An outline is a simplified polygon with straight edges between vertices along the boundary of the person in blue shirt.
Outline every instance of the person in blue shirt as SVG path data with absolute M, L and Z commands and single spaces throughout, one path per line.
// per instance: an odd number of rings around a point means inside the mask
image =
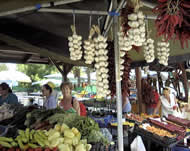
M 44 96 L 45 96 L 44 107 L 47 109 L 53 109 L 57 107 L 57 104 L 55 96 L 52 95 L 53 90 L 50 85 L 47 84 L 43 85 L 42 90 L 43 97 Z
M 0 86 L 0 105 L 3 105 L 4 103 L 11 104 L 18 104 L 18 99 L 16 95 L 12 93 L 12 91 L 8 84 L 6 83 L 1 83 Z
M 123 93 L 122 98 L 122 109 L 123 113 L 127 113 L 131 112 L 131 105 L 128 94 Z

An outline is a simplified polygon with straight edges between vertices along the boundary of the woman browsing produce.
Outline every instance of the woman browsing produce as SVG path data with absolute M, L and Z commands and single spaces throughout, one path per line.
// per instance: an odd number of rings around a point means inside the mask
M 47 84 L 45 84 L 44 86 L 43 84 L 42 91 L 43 96 L 45 96 L 44 107 L 47 109 L 52 109 L 57 107 L 56 99 L 55 98 L 52 94 L 53 89 Z
M 163 94 L 160 98 L 161 102 L 160 100 L 156 108 L 155 112 L 157 112 L 161 105 L 162 107 L 162 116 L 166 116 L 167 118 L 168 114 L 169 114 L 173 115 L 179 112 L 177 110 L 179 109 L 177 103 L 176 98 L 173 93 L 170 93 L 170 89 L 168 88 L 164 88 L 163 90 Z M 175 116 L 177 116 L 176 114 Z
M 12 93 L 12 91 L 8 84 L 6 83 L 1 83 L 0 86 L 0 96 L 1 94 L 0 99 L 0 105 L 5 104 L 3 103 L 12 104 L 18 104 L 18 99 L 16 95 Z
M 61 101 L 59 105 L 66 111 L 71 112 L 77 112 L 79 116 L 80 114 L 80 106 L 78 101 L 74 98 L 73 99 L 71 92 L 72 94 L 72 85 L 68 82 L 64 82 L 66 83 L 62 83 L 60 87 L 61 90 L 63 95 L 63 99 Z

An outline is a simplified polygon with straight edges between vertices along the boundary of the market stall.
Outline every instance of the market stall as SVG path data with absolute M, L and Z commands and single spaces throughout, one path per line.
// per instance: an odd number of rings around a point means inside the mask
M 64 151 L 77 150 L 75 151 L 100 150 L 106 150 L 106 148 L 113 151 L 116 146 L 114 143 L 110 144 L 112 140 L 110 140 L 106 137 L 106 133 L 102 133 L 97 123 L 89 117 L 81 117 L 74 113 L 66 113 L 60 108 L 50 110 L 40 109 L 34 106 L 24 107 L 19 105 L 19 111 L 14 107 L 10 105 L 4 105 L 0 107 L 2 108 L 0 124 L 1 126 L 0 142 L 1 150 L 7 151 L 11 150 L 13 151 L 24 150 L 33 151 L 42 150 L 46 151 L 49 150 L 56 151 L 54 150 Z
M 150 65 L 155 63 L 162 67 L 170 65 L 173 56 L 189 53 L 187 48 L 177 51 L 181 48 L 176 44 L 169 43 L 168 40 L 176 39 L 180 41 L 182 48 L 184 48 L 184 41 L 188 43 L 189 38 L 188 23 L 188 11 L 189 3 L 185 0 L 179 4 L 178 1 L 169 1 L 169 3 L 165 0 L 156 2 L 156 5 L 151 5 L 151 8 L 154 8 L 154 13 L 159 16 L 153 16 L 147 15 L 143 9 L 141 1 L 132 1 L 126 4 L 124 0 L 122 1 L 114 1 L 110 4 L 109 13 L 105 7 L 104 11 L 75 9 L 79 5 L 68 5 L 57 9 L 56 5 L 61 5 L 65 3 L 53 2 L 41 5 L 38 4 L 34 6 L 0 13 L 0 16 L 17 15 L 22 18 L 19 13 L 34 11 L 39 14 L 33 14 L 27 18 L 14 21 L 14 18 L 5 18 L 1 23 L 1 41 L 9 46 L 14 47 L 22 49 L 29 51 L 34 50 L 28 54 L 24 58 L 20 58 L 22 62 L 37 63 L 41 55 L 47 57 L 39 63 L 47 63 L 51 62 L 58 67 L 63 62 L 78 65 L 89 65 L 94 64 L 96 72 L 96 79 L 97 95 L 104 97 L 110 95 L 117 98 L 117 119 L 111 119 L 110 126 L 112 127 L 116 125 L 118 129 L 117 135 L 119 151 L 123 151 L 123 137 L 122 104 L 122 95 L 130 95 L 130 71 L 132 63 L 137 62 L 136 66 Z M 37 113 L 27 114 L 30 110 L 26 109 L 24 114 L 16 115 L 19 117 L 26 116 L 22 118 L 26 125 L 19 124 L 17 128 L 23 128 L 23 131 L 18 131 L 17 137 L 12 139 L 4 139 L 4 146 L 11 147 L 6 143 L 11 141 L 12 145 L 19 145 L 23 150 L 23 146 L 29 144 L 35 148 L 39 146 L 44 147 L 44 143 L 35 141 L 42 138 L 38 136 L 42 133 L 48 147 L 55 147 L 50 145 L 53 140 L 49 138 L 51 134 L 50 127 L 58 132 L 56 137 L 62 141 L 66 140 L 60 136 L 66 132 L 60 130 L 60 126 L 65 128 L 63 124 L 67 125 L 69 131 L 72 131 L 72 126 L 76 127 L 83 137 L 87 137 L 80 128 L 80 125 L 69 125 L 68 121 L 63 121 L 66 114 L 58 110 L 56 113 L 60 114 L 61 120 L 53 117 L 53 123 L 50 122 L 51 116 L 54 116 L 54 112 L 37 109 Z M 137 78 L 137 99 L 139 106 L 137 112 L 141 112 L 142 101 L 141 90 L 140 68 L 136 68 Z M 40 133 L 33 132 L 26 128 L 32 128 L 38 125 L 36 121 L 44 125 L 47 130 L 47 134 L 40 131 Z M 132 127 L 136 133 L 140 135 L 142 127 L 137 127 L 132 124 L 127 122 L 127 131 Z M 71 115 L 67 115 L 67 119 L 73 119 L 72 124 L 74 124 L 90 118 L 82 118 L 76 117 L 68 118 Z M 99 16 L 103 16 L 105 23 L 107 27 L 102 30 Z M 67 19 L 60 18 L 61 14 L 71 14 L 71 20 L 67 22 Z M 102 8 L 108 5 L 96 5 L 96 0 L 90 5 L 88 0 L 90 7 Z M 61 20 L 60 22 L 49 20 L 48 24 L 44 24 L 44 20 L 55 17 Z M 82 142 L 82 146 L 88 151 L 90 142 L 87 138 L 87 143 Z M 88 15 L 88 17 L 79 17 L 80 22 L 76 21 L 76 14 Z M 107 38 L 107 34 L 113 22 L 113 36 L 111 33 Z M 157 29 L 153 29 L 153 25 L 154 21 L 147 21 L 147 19 L 156 19 L 156 25 Z M 71 67 L 67 68 L 64 66 L 65 73 L 59 69 L 64 77 Z M 10 121 L 1 121 L 6 125 L 12 125 L 11 121 L 15 121 L 9 118 Z M 137 116 L 133 116 L 138 122 L 142 123 L 141 117 Z M 28 132 L 31 137 L 26 140 L 22 140 L 24 135 L 28 136 Z M 171 57 L 169 57 L 170 46 L 177 53 L 171 52 Z M 62 151 L 62 147 L 68 147 L 68 145 L 61 145 L 57 147 Z M 30 117 L 35 115 L 33 122 L 29 121 Z M 156 32 L 158 36 L 163 35 L 163 38 L 155 38 Z M 90 122 L 96 130 L 97 124 Z M 14 23 L 15 28 L 7 28 L 13 25 L 9 23 Z M 77 148 L 76 144 L 71 143 L 73 148 Z M 67 30 L 62 30 L 65 23 Z M 147 2 L 143 0 L 144 5 L 148 6 Z M 157 41 L 157 48 L 156 50 L 154 44 Z M 143 59 L 143 64 L 137 63 Z M 156 124 L 150 120 L 147 123 Z M 56 9 L 47 8 L 45 7 L 56 7 Z M 121 20 L 119 21 L 117 16 L 121 16 Z M 32 37 L 28 37 L 32 33 L 35 33 Z M 73 132 L 72 137 L 78 134 Z M 143 133 L 148 133 L 146 128 Z M 88 8 L 85 4 L 82 8 Z M 34 142 L 30 142 L 34 136 Z M 182 138 L 180 139 L 184 139 L 185 131 Z M 84 18 L 88 20 L 81 20 L 81 18 Z M 94 20 L 95 25 L 91 25 Z M 36 29 L 37 25 L 41 29 Z M 139 50 L 143 48 L 144 52 Z M 157 55 L 154 54 L 157 49 Z M 173 137 L 174 133 L 169 136 Z M 40 19 L 36 19 L 37 15 Z M 187 34 L 183 32 L 187 30 Z M 17 120 L 13 125 L 17 124 Z M 152 9 L 147 12 L 152 12 Z M 45 31 L 40 30 L 45 28 Z M 150 29 L 153 30 L 150 34 Z M 58 29 L 55 31 L 52 29 Z M 38 38 L 39 42 L 36 42 Z M 64 47 L 64 53 L 62 50 Z M 33 26 L 28 26 L 30 24 Z

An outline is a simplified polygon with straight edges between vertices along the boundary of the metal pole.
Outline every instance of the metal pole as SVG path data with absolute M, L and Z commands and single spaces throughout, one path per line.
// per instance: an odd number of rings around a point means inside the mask
M 108 24 L 106 29 L 104 29 L 103 34 L 105 37 L 108 33 L 108 32 L 110 29 L 113 23 L 113 18 L 111 18 L 110 22 L 108 23 L 110 24 Z M 123 7 L 121 6 L 125 6 L 126 3 L 124 2 L 127 0 L 122 0 L 119 5 L 117 9 L 116 8 L 116 12 L 120 12 L 118 11 Z M 154 8 L 156 5 L 152 3 L 150 4 L 149 2 L 145 1 L 143 1 L 144 6 L 148 6 L 147 7 L 149 6 L 150 8 Z M 157 16 L 155 15 L 146 15 L 146 18 L 152 20 L 156 20 Z
M 110 17 L 111 16 L 107 16 L 106 19 L 104 27 L 103 31 L 104 30 L 106 30 Z M 112 11 L 113 4 L 113 0 L 111 0 L 110 4 L 109 11 Z
M 49 8 L 51 9 L 47 8 L 42 8 L 37 12 L 42 12 L 57 13 L 64 13 L 73 14 L 73 9 L 53 9 Z M 81 14 L 96 15 L 107 15 L 110 14 L 106 11 L 96 11 L 82 10 L 74 10 L 75 14 Z
M 36 10 L 41 8 L 48 7 L 52 6 L 53 3 L 53 6 L 62 5 L 71 3 L 83 1 L 81 0 L 63 0 L 58 2 L 48 3 L 38 4 L 34 6 L 26 7 L 22 8 L 9 11 L 3 12 L 0 13 L 0 17 L 6 16 L 19 13 L 23 13 L 24 12 Z
M 110 29 L 113 22 L 113 18 L 112 17 L 108 25 L 106 30 L 103 31 L 103 35 L 106 36 L 109 30 Z M 114 8 L 116 9 L 116 13 L 120 12 L 119 11 L 124 5 L 126 1 L 127 0 L 122 0 L 119 4 L 117 8 L 118 9 Z M 114 3 L 115 0 L 112 2 Z
M 115 63 L 116 85 L 116 90 L 117 106 L 117 120 L 118 124 L 117 128 L 118 136 L 118 147 L 119 151 L 123 151 L 124 150 L 123 141 L 123 131 L 122 114 L 122 104 L 121 87 L 121 83 L 119 62 L 120 56 L 119 52 L 118 37 L 117 35 L 119 26 L 118 27 L 119 23 L 118 16 L 114 15 L 113 19 L 114 25 L 113 23 L 114 45 L 115 59 Z M 113 3 L 113 8 L 116 9 L 117 7 L 117 1 L 115 0 Z

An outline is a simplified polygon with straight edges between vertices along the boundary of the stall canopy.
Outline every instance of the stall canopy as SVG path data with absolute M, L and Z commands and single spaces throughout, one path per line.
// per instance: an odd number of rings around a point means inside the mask
M 32 1 L 20 0 L 9 1 L 1 0 L 0 3 L 0 62 L 28 63 L 41 63 L 48 64 L 50 63 L 49 58 L 50 57 L 55 60 L 59 64 L 67 63 L 75 65 L 81 65 L 86 66 L 83 60 L 78 62 L 72 61 L 69 58 L 69 54 L 67 37 L 72 34 L 71 33 L 70 25 L 73 24 L 73 14 L 75 14 L 75 18 L 76 28 L 78 34 L 82 35 L 83 39 L 86 39 L 88 35 L 89 23 L 89 17 L 91 14 L 88 15 L 71 13 L 60 13 L 40 12 L 41 7 L 64 10 L 66 9 L 75 10 L 89 10 L 106 11 L 111 10 L 111 0 L 50 0 L 36 0 Z M 190 55 L 190 53 L 187 48 L 181 49 L 179 42 L 171 41 L 171 55 L 169 59 L 170 65 L 174 64 L 179 61 L 182 62 L 188 59 Z M 138 52 L 134 51 L 130 51 L 130 55 L 133 60 L 133 66 L 140 66 L 145 65 L 145 63 L 143 55 L 143 51 Z M 97 12 L 96 15 L 92 15 L 92 24 L 97 24 L 99 23 L 102 31 L 107 28 L 106 16 L 97 15 Z M 149 7 L 152 7 L 156 5 L 156 0 L 151 0 L 149 1 L 143 1 L 146 6 L 142 7 L 143 12 L 147 15 L 154 15 Z M 155 36 L 154 20 L 149 20 L 149 26 L 152 30 L 151 37 L 155 39 L 156 41 L 160 39 Z M 156 59 L 154 63 L 153 62 L 154 67 L 159 66 Z M 118 3 L 122 2 L 118 0 Z

